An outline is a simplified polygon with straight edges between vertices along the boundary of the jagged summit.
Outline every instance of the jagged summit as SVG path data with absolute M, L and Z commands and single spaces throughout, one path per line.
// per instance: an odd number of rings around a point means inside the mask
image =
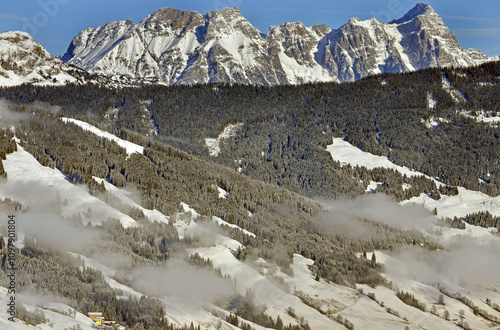
M 391 21 L 389 24 L 399 24 L 413 20 L 415 17 L 420 16 L 429 16 L 434 14 L 437 15 L 437 14 L 431 6 L 427 4 L 423 3 L 418 3 L 401 18 L 396 20 Z
M 115 77 L 111 77 L 104 75 L 90 73 L 73 65 L 69 65 L 65 63 L 51 54 L 41 45 L 26 32 L 16 31 L 7 31 L 0 34 L 0 86 L 14 86 L 26 84 L 49 86 L 57 86 L 69 84 L 94 84 L 102 86 L 113 86 L 136 85 L 141 84 L 143 80 L 139 81 L 129 79 L 119 80 Z
M 229 19 L 240 16 L 238 17 L 244 18 L 242 14 L 238 8 L 236 7 L 228 7 L 221 9 L 212 11 L 206 14 L 207 17 L 210 18 L 214 16 L 219 15 L 225 18 L 229 18 Z
M 155 28 L 162 24 L 170 26 L 174 30 L 181 27 L 188 25 L 193 22 L 197 22 L 202 19 L 202 15 L 195 11 L 184 11 L 176 9 L 170 7 L 166 7 L 160 9 L 149 15 L 141 21 L 138 25 L 147 28 Z

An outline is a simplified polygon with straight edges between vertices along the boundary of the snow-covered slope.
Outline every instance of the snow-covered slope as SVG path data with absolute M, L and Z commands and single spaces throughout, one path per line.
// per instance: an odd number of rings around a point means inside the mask
M 340 138 L 333 138 L 332 143 L 327 146 L 327 150 L 332 156 L 333 160 L 338 161 L 344 165 L 363 166 L 370 170 L 376 168 L 380 167 L 393 169 L 399 172 L 403 175 L 412 176 L 419 176 L 423 174 L 395 164 L 390 161 L 387 157 L 374 155 L 363 151 L 350 144 L 350 143 Z
M 465 319 L 473 328 L 486 329 L 491 325 L 458 300 L 446 296 L 442 304 L 438 303 L 440 292 L 418 274 L 413 274 L 409 263 L 428 265 L 442 271 L 441 263 L 426 263 L 418 259 L 402 258 L 389 252 L 376 251 L 377 261 L 387 265 L 383 275 L 395 285 L 393 289 L 382 286 L 374 288 L 357 283 L 356 288 L 334 284 L 315 277 L 312 271 L 314 261 L 297 254 L 293 255 L 292 272 L 285 273 L 277 266 L 261 259 L 245 261 L 235 256 L 235 250 L 244 249 L 241 243 L 228 236 L 216 224 L 227 225 L 223 219 L 212 217 L 212 222 L 201 220 L 199 214 L 187 204 L 181 204 L 184 210 L 175 220 L 155 210 L 146 210 L 133 199 L 130 192 L 115 186 L 103 179 L 94 178 L 123 204 L 140 209 L 151 220 L 170 224 L 176 229 L 181 239 L 198 236 L 208 237 L 212 243 L 188 248 L 184 253 L 191 255 L 198 253 L 201 257 L 209 258 L 215 268 L 220 268 L 222 275 L 230 276 L 232 284 L 220 288 L 225 291 L 230 286 L 243 295 L 251 289 L 259 303 L 265 306 L 265 312 L 275 319 L 279 316 L 285 324 L 299 325 L 303 319 L 314 329 L 345 329 L 339 321 L 352 323 L 356 329 L 382 329 L 423 328 L 455 329 L 461 308 L 465 311 Z M 139 225 L 118 210 L 89 195 L 84 188 L 73 185 L 57 170 L 42 166 L 26 151 L 19 147 L 18 151 L 9 154 L 3 164 L 8 174 L 7 181 L 0 184 L 0 198 L 9 197 L 19 201 L 32 210 L 40 210 L 44 205 L 50 207 L 52 200 L 60 198 L 68 200 L 61 204 L 60 216 L 67 218 L 79 211 L 92 208 L 93 212 L 84 219 L 96 223 L 109 217 L 120 219 L 124 226 Z M 237 329 L 222 319 L 230 312 L 214 304 L 193 304 L 193 298 L 210 289 L 209 272 L 196 269 L 179 260 L 167 260 L 164 266 L 151 269 L 157 276 L 146 277 L 156 282 L 158 289 L 176 289 L 160 297 L 169 321 L 177 326 L 193 323 L 207 329 Z M 146 292 L 136 280 L 121 284 L 117 271 L 121 267 L 109 261 L 112 257 L 100 256 L 108 261 L 100 261 L 99 256 L 80 251 L 71 254 L 80 257 L 86 266 L 101 271 L 105 280 L 122 297 L 139 297 Z M 409 175 L 419 175 L 419 173 L 394 165 L 386 158 L 365 153 L 346 143 L 336 139 L 328 148 L 334 159 L 357 166 L 388 167 Z M 467 212 L 487 207 L 490 211 L 499 209 L 500 201 L 459 188 L 459 194 L 453 197 L 443 196 L 436 206 L 440 215 L 452 211 Z M 464 239 L 476 240 L 484 245 L 486 252 L 492 246 L 498 246 L 498 239 L 487 229 L 468 226 L 465 231 L 445 227 L 440 234 L 429 233 L 447 248 L 454 242 Z M 450 291 L 460 293 L 494 316 L 500 316 L 498 312 L 486 304 L 486 298 L 499 302 L 498 284 L 490 287 L 464 286 L 452 277 L 443 282 Z M 39 325 L 41 329 L 63 329 L 78 325 L 86 330 L 91 323 L 89 319 L 78 313 L 72 317 L 48 309 L 69 310 L 69 306 L 46 300 L 47 308 L 41 307 L 51 323 Z M 427 305 L 427 311 L 422 311 L 405 304 L 396 296 L 397 289 L 414 294 L 417 299 Z M 99 137 L 117 139 L 86 123 L 66 118 L 64 122 L 77 124 Z M 0 317 L 0 327 L 8 329 L 31 329 L 20 322 L 12 326 Z M 256 236 L 232 223 L 231 228 L 240 230 L 243 235 Z M 128 152 L 143 152 L 139 146 L 128 145 Z M 0 302 L 6 302 L 5 289 L 0 288 Z M 235 127 L 231 125 L 220 137 L 227 137 Z M 48 218 L 37 215 L 44 225 L 50 225 Z M 22 214 L 22 223 L 29 219 L 30 211 Z M 450 321 L 443 318 L 445 309 L 451 313 Z M 442 252 L 447 256 L 453 255 L 453 248 Z M 27 309 L 34 309 L 37 305 L 26 302 Z M 431 252 L 422 250 L 423 257 L 440 251 Z M 244 321 L 257 329 L 264 329 L 256 324 Z M 430 313 L 432 306 L 436 307 L 437 315 Z M 411 200 L 417 203 L 431 203 L 426 201 Z M 55 226 L 50 228 L 51 233 L 58 230 Z M 126 146 L 126 141 L 114 140 Z M 226 191 L 219 189 L 222 198 Z M 72 240 L 70 247 L 78 242 Z M 144 270 L 136 269 L 139 274 Z M 445 265 L 457 265 L 450 262 Z M 20 222 L 19 231 L 23 230 Z
M 383 274 L 394 285 L 394 289 L 413 294 L 417 300 L 425 304 L 426 312 L 401 303 L 392 290 L 382 286 L 371 288 L 365 285 L 358 285 L 364 292 L 373 294 L 376 299 L 383 302 L 385 306 L 396 311 L 410 322 L 425 328 L 447 329 L 455 328 L 460 319 L 460 310 L 464 312 L 464 320 L 473 329 L 498 328 L 498 324 L 487 321 L 457 298 L 440 292 L 437 283 L 453 295 L 458 293 L 469 300 L 480 309 L 495 317 L 499 317 L 500 313 L 489 306 L 486 302 L 489 298 L 497 302 L 500 297 L 498 290 L 498 285 L 474 285 L 457 279 L 459 275 L 475 273 L 477 270 L 464 268 L 460 265 L 458 270 L 453 269 L 455 261 L 460 264 L 460 253 L 454 254 L 449 252 L 436 252 L 437 256 L 431 257 L 427 261 L 424 254 L 417 251 L 401 253 L 395 253 L 375 251 L 377 262 L 384 265 L 385 270 Z M 445 321 L 446 310 L 449 314 L 449 322 Z M 465 256 L 468 252 L 462 248 L 461 254 Z M 452 231 L 461 232 L 457 229 L 448 229 Z M 469 235 L 463 234 L 463 240 Z M 371 259 L 371 252 L 366 256 Z M 475 263 L 468 258 L 468 262 Z M 436 314 L 431 313 L 434 308 Z M 496 238 L 497 247 L 499 242 Z M 442 256 L 447 258 L 438 259 Z
M 130 20 L 109 23 L 102 27 L 90 28 L 79 33 L 72 41 L 66 53 L 60 56 L 63 61 L 74 64 L 86 70 L 109 75 L 144 79 L 148 81 L 169 84 L 187 84 L 213 82 L 246 83 L 264 85 L 291 84 L 320 81 L 333 81 L 344 82 L 356 80 L 368 75 L 384 72 L 404 72 L 435 66 L 462 66 L 478 64 L 492 59 L 480 51 L 462 48 L 437 13 L 428 5 L 419 3 L 402 18 L 386 24 L 378 22 L 375 18 L 364 21 L 354 18 L 335 31 L 324 25 L 305 27 L 301 22 L 289 23 L 271 27 L 266 35 L 262 34 L 243 17 L 237 8 L 227 8 L 204 15 L 194 12 L 163 8 L 148 16 L 136 25 Z
M 86 186 L 80 187 L 73 184 L 58 170 L 43 166 L 28 152 L 18 145 L 18 151 L 7 155 L 7 159 L 3 161 L 3 165 L 8 175 L 8 180 L 1 185 L 0 198 L 4 198 L 8 197 L 20 202 L 24 205 L 42 212 L 47 211 L 53 212 L 54 210 L 45 210 L 56 202 L 61 205 L 60 215 L 66 217 L 70 217 L 76 214 L 85 213 L 84 218 L 92 223 L 99 224 L 104 220 L 110 218 L 119 220 L 124 227 L 133 226 L 137 226 L 137 223 L 129 216 L 120 212 L 97 198 L 88 194 Z M 87 212 L 90 208 L 92 212 Z
M 403 202 L 403 204 L 409 203 L 420 204 L 430 211 L 436 209 L 440 217 L 463 217 L 470 214 L 487 211 L 496 216 L 500 216 L 500 196 L 495 197 L 491 197 L 481 192 L 477 191 L 468 190 L 462 187 L 458 187 L 458 194 L 454 196 L 450 196 L 442 195 L 440 199 L 436 200 L 425 194 L 419 196 Z M 424 176 L 429 178 L 427 175 L 392 163 L 387 157 L 374 155 L 370 153 L 361 150 L 340 138 L 334 138 L 331 144 L 327 146 L 327 150 L 331 155 L 333 160 L 338 161 L 343 165 L 358 166 L 363 166 L 370 170 L 376 168 L 387 168 L 392 169 L 406 176 Z M 376 190 L 376 183 L 373 184 L 368 191 Z M 442 183 L 434 179 L 438 188 Z
M 35 326 L 26 323 L 16 318 L 12 321 L 8 320 L 9 315 L 3 310 L 0 319 L 0 328 L 3 329 L 15 330 L 38 329 L 42 329 L 46 330 L 51 329 L 68 329 L 72 328 L 84 330 L 90 330 L 95 329 L 93 326 L 94 322 L 86 316 L 80 313 L 75 311 L 69 306 L 59 303 L 42 302 L 44 303 L 34 305 L 29 303 L 30 299 L 21 295 L 16 295 L 17 304 L 21 301 L 23 302 L 23 306 L 29 311 L 33 312 L 38 310 L 42 312 L 48 322 L 39 324 Z M 6 306 L 12 296 L 8 294 L 8 289 L 0 286 L 0 303 L 4 306 Z M 68 314 L 68 310 L 74 311 L 74 315 L 70 316 Z

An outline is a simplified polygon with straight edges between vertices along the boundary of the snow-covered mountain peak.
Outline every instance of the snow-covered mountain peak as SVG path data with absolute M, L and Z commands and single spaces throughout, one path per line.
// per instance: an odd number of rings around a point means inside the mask
M 241 13 L 238 8 L 234 7 L 230 8 L 222 8 L 224 9 L 212 11 L 204 15 L 204 18 L 209 25 L 217 25 L 216 28 L 223 28 L 229 26 L 236 29 L 240 29 L 243 27 L 247 27 L 251 26 L 253 29 L 257 29 L 251 25 L 251 24 Z
M 319 36 L 317 37 L 323 37 L 325 36 L 333 30 L 330 28 L 325 24 L 318 24 L 320 25 L 315 25 L 310 28 Z
M 89 28 L 79 33 L 71 42 L 66 53 L 60 56 L 60 60 L 74 64 L 88 71 L 103 55 L 98 51 L 104 48 L 108 50 L 112 48 L 114 43 L 118 42 L 122 38 L 130 31 L 136 27 L 130 19 L 126 21 L 117 21 L 108 23 L 101 27 Z M 72 59 L 78 54 L 80 60 L 72 61 Z M 84 58 L 89 59 L 89 61 L 84 60 Z
M 350 18 L 346 24 L 346 25 L 350 25 L 355 24 L 362 21 L 360 20 L 362 19 L 360 19 L 356 17 L 351 17 L 353 18 Z
M 281 34 L 288 37 L 293 36 L 298 36 L 303 37 L 309 34 L 314 33 L 321 37 L 327 34 L 331 30 L 325 25 L 317 25 L 313 27 L 306 27 L 302 22 L 299 21 L 295 22 L 287 22 L 283 24 L 275 26 L 271 26 L 267 35 L 270 36 L 274 36 L 278 34 Z
M 251 24 L 241 13 L 238 8 L 234 7 L 232 8 L 226 8 L 208 13 L 204 16 L 205 20 L 204 32 L 205 32 L 204 40 L 207 41 L 212 38 L 219 39 L 226 39 L 231 36 L 238 38 L 235 34 L 242 34 L 258 42 L 261 37 L 260 31 Z
M 273 38 L 278 35 L 287 36 L 297 34 L 301 36 L 303 36 L 305 33 L 306 28 L 303 23 L 299 22 L 288 22 L 283 24 L 274 26 L 270 26 L 268 33 L 267 32 L 266 37 L 268 40 Z
M 2 43 L 2 47 L 0 50 L 5 54 L 14 52 L 17 50 L 21 50 L 28 51 L 30 50 L 35 52 L 37 56 L 43 59 L 52 59 L 52 55 L 51 55 L 26 32 L 16 31 L 9 31 L 0 33 L 0 40 Z M 5 59 L 5 57 L 2 58 Z
M 57 85 L 77 81 L 78 69 L 72 68 L 57 59 L 38 43 L 27 33 L 18 31 L 9 31 L 0 33 L 0 86 L 8 86 L 19 85 L 25 83 Z
M 339 28 L 339 31 L 345 31 L 346 33 L 350 33 L 350 31 L 354 30 L 358 30 L 360 29 L 366 31 L 379 28 L 380 25 L 383 25 L 377 19 L 373 18 L 372 18 L 365 20 L 361 20 L 358 18 L 351 18 L 347 23 Z
M 430 5 L 423 3 L 418 3 L 401 18 L 396 20 L 391 21 L 389 24 L 402 24 L 400 23 L 408 22 L 419 16 L 438 16 L 436 12 L 434 10 Z
M 314 54 L 318 52 L 318 45 L 321 39 L 325 37 L 331 30 L 325 26 L 306 27 L 302 22 L 290 22 L 275 26 L 271 26 L 265 37 L 273 53 L 282 54 L 281 57 L 278 55 L 282 62 L 290 60 L 287 64 L 294 69 L 295 63 L 305 68 L 321 71 Z M 312 72 L 308 72 L 307 75 L 312 75 Z M 323 77 L 328 80 L 332 78 Z M 285 66 L 285 70 L 289 69 Z M 283 57 L 284 54 L 287 58 Z
M 138 25 L 146 29 L 153 30 L 158 29 L 162 27 L 169 26 L 173 30 L 190 28 L 188 27 L 192 26 L 197 26 L 202 20 L 202 15 L 195 11 L 183 11 L 169 7 L 165 7 L 158 10 L 141 21 Z
M 8 31 L 1 33 L 0 36 L 2 40 L 9 40 L 14 42 L 28 40 L 26 39 L 31 39 L 31 37 L 28 33 L 20 31 Z
M 221 9 L 212 11 L 206 14 L 208 16 L 207 17 L 211 18 L 215 16 L 221 16 L 225 18 L 225 19 L 232 20 L 236 18 L 241 19 L 245 19 L 238 8 L 236 7 L 228 7 Z

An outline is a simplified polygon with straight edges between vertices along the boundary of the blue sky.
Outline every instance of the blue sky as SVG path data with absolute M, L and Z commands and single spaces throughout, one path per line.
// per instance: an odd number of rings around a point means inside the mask
M 130 19 L 137 23 L 149 14 L 162 7 L 172 7 L 184 10 L 193 10 L 204 14 L 213 10 L 236 6 L 248 20 L 262 32 L 266 34 L 270 25 L 276 25 L 291 21 L 302 21 L 305 25 L 325 24 L 334 29 L 346 23 L 349 18 L 356 17 L 363 19 L 375 17 L 383 23 L 401 17 L 419 1 L 412 0 L 296 0 L 114 0 L 8 0 L 3 2 L 0 11 L 0 31 L 15 30 L 22 30 L 29 33 L 53 54 L 57 56 L 65 52 L 73 37 L 85 28 L 101 26 L 110 21 Z M 460 44 L 465 48 L 477 48 L 491 56 L 500 54 L 500 0 L 429 0 L 425 3 L 430 4 L 441 17 L 456 36 Z

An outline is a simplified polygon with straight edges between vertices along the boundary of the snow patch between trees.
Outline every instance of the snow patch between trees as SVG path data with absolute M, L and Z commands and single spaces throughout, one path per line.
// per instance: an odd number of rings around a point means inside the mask
M 219 154 L 221 150 L 220 149 L 220 144 L 221 140 L 229 138 L 233 136 L 236 136 L 239 130 L 243 127 L 243 123 L 238 123 L 236 124 L 231 124 L 227 125 L 217 138 L 206 138 L 205 140 L 205 144 L 209 150 L 210 156 L 217 157 Z
M 500 123 L 500 113 L 496 112 L 498 113 L 488 112 L 483 110 L 481 111 L 477 111 L 473 112 L 463 111 L 459 112 L 459 114 L 465 117 L 474 119 L 478 122 L 482 122 L 490 124 L 492 126 L 498 126 Z
M 436 209 L 439 217 L 463 217 L 469 214 L 485 211 L 489 212 L 495 216 L 500 216 L 500 196 L 495 197 L 491 197 L 481 192 L 477 191 L 468 190 L 462 187 L 458 187 L 458 195 L 454 196 L 441 195 L 440 199 L 436 200 L 425 194 L 410 199 L 401 203 L 402 204 L 410 203 L 419 204 L 431 211 Z M 333 160 L 341 162 L 343 165 L 360 166 L 364 166 L 369 170 L 382 167 L 396 170 L 403 175 L 412 176 L 423 176 L 430 178 L 422 173 L 414 171 L 405 167 L 399 166 L 391 162 L 387 157 L 377 156 L 361 150 L 340 138 L 334 138 L 332 144 L 327 146 L 327 150 L 332 156 Z M 444 184 L 434 179 L 438 188 Z M 372 182 L 368 188 L 374 187 Z
M 430 117 L 430 118 L 426 120 L 422 119 L 421 122 L 429 129 L 436 129 L 439 123 L 441 122 L 450 123 L 450 121 L 446 119 L 442 118 L 438 118 Z
M 464 94 L 452 87 L 448 79 L 443 74 L 442 81 L 442 86 L 445 91 L 449 93 L 449 94 L 456 103 L 464 102 L 468 101 L 467 100 Z

